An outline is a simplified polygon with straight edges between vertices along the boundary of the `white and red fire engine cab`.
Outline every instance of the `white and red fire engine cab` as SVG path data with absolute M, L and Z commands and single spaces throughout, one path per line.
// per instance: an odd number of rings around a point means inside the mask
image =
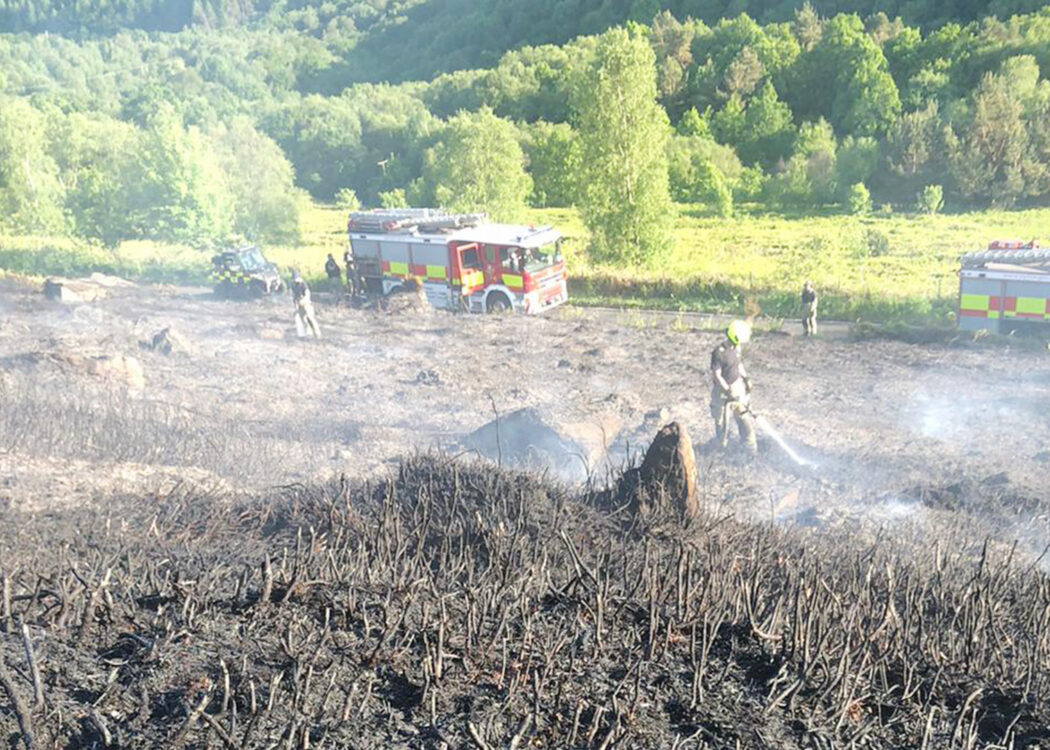
M 490 223 L 484 214 L 451 214 L 433 209 L 381 209 L 350 213 L 348 235 L 357 270 L 368 293 L 389 294 L 404 289 L 412 278 L 421 284 L 428 300 L 434 307 L 475 312 L 513 311 L 535 315 L 567 301 L 567 276 L 560 248 L 561 234 L 549 226 L 538 227 Z

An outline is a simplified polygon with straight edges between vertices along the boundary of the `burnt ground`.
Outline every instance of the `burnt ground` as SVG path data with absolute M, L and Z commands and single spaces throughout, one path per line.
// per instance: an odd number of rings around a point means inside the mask
M 1043 611 L 1048 588 L 1040 555 L 1050 540 L 1050 355 L 1032 346 L 978 346 L 964 342 L 924 347 L 890 341 L 804 340 L 777 332 L 760 333 L 746 350 L 758 410 L 810 464 L 796 465 L 766 436 L 757 460 L 712 446 L 706 362 L 721 334 L 635 315 L 563 309 L 543 319 L 355 309 L 317 295 L 323 341 L 297 340 L 287 298 L 246 303 L 216 301 L 200 288 L 111 287 L 102 300 L 65 306 L 8 283 L 0 293 L 0 512 L 5 524 L 0 567 L 13 583 L 14 615 L 4 625 L 24 619 L 42 638 L 49 698 L 36 719 L 69 746 L 265 746 L 270 738 L 289 745 L 821 747 L 848 741 L 870 746 L 990 747 L 1012 732 L 1018 747 L 1036 747 L 1043 715 L 1010 709 L 1039 697 L 1047 623 L 1017 613 Z M 656 614 L 660 592 L 677 580 L 677 611 L 689 610 L 680 575 L 662 580 L 654 560 L 686 570 L 680 531 L 661 531 L 651 549 L 587 499 L 589 487 L 606 484 L 669 420 L 686 425 L 698 450 L 709 581 L 724 567 L 733 573 L 723 583 L 745 594 L 726 600 L 722 624 L 712 625 L 711 684 L 696 676 L 696 624 Z M 468 519 L 451 512 L 449 542 L 411 558 L 431 572 L 453 566 L 504 593 L 454 612 L 459 600 L 435 582 L 412 578 L 410 565 L 369 574 L 369 560 L 401 561 L 407 550 L 370 532 L 429 539 L 418 508 L 430 508 L 449 479 L 445 459 L 415 459 L 408 471 L 399 458 L 435 450 L 470 459 L 465 436 L 526 406 L 572 447 L 554 459 L 547 478 L 515 478 L 475 467 L 476 506 Z M 846 634 L 825 665 L 770 646 L 765 636 L 799 615 L 799 590 L 815 609 L 841 610 Z M 855 594 L 862 602 L 912 587 L 937 592 L 925 615 L 954 634 L 909 655 L 908 614 L 860 612 L 841 604 Z M 898 661 L 888 645 L 857 673 L 883 659 L 881 703 L 873 684 L 840 684 L 852 643 L 880 643 L 899 618 Z M 523 654 L 534 637 L 551 653 L 591 654 L 590 667 L 557 681 L 553 665 L 530 671 Z M 620 651 L 595 650 L 601 593 L 612 585 L 621 598 L 615 614 L 604 615 L 627 633 Z M 249 740 L 228 723 L 256 694 L 281 695 Z M 448 651 L 464 670 L 440 690 L 438 628 L 467 628 Z M 1022 637 L 1038 646 L 982 655 L 952 639 L 977 632 L 995 643 Z M 155 332 L 170 325 L 186 343 L 187 352 L 166 355 L 144 348 Z M 368 729 L 356 736 L 322 721 L 329 702 Z M 353 578 L 348 602 L 333 593 L 316 599 L 295 585 L 312 579 L 320 589 Z M 133 370 L 94 367 L 99 357 L 135 357 L 143 383 Z M 337 685 L 322 697 L 311 692 L 307 666 Z M 352 551 L 302 536 L 362 537 Z M 797 573 L 770 574 L 768 601 L 753 581 L 798 560 Z M 24 670 L 15 636 L 4 636 L 10 669 Z M 618 564 L 623 591 L 593 572 Z M 686 649 L 692 676 L 674 671 L 676 649 Z M 111 595 L 106 568 L 118 572 L 126 596 Z M 566 642 L 542 629 L 565 615 Z M 489 648 L 466 668 L 472 637 Z M 944 569 L 957 572 L 957 587 L 938 590 Z M 381 509 L 414 498 L 397 521 Z M 970 696 L 982 668 L 999 676 Z M 484 515 L 486 498 L 503 498 L 500 513 Z M 532 602 L 511 615 L 496 600 Z M 719 696 L 705 714 L 698 699 L 708 690 Z M 270 591 L 258 560 L 273 558 Z M 490 577 L 493 558 L 515 574 Z M 258 600 L 276 604 L 262 625 Z M 485 565 L 463 550 L 481 543 Z M 664 703 L 638 698 L 643 684 Z M 795 617 L 783 613 L 795 585 Z M 151 546 L 169 556 L 149 563 Z
M 756 387 L 754 406 L 814 468 L 798 468 L 767 438 L 759 462 L 744 467 L 743 457 L 714 450 L 705 363 L 720 334 L 691 328 L 691 321 L 565 309 L 541 318 L 468 316 L 350 309 L 317 294 L 323 341 L 296 339 L 287 298 L 251 303 L 215 302 L 204 289 L 151 287 L 110 289 L 105 300 L 74 306 L 55 304 L 28 290 L 9 290 L 0 300 L 0 368 L 7 402 L 30 414 L 32 409 L 61 412 L 54 420 L 23 420 L 9 412 L 0 461 L 7 481 L 0 498 L 18 508 L 72 502 L 168 478 L 242 491 L 323 480 L 335 475 L 372 476 L 403 454 L 435 448 L 461 452 L 464 435 L 526 406 L 577 449 L 553 464 L 562 478 L 603 480 L 670 420 L 681 420 L 697 445 L 704 500 L 721 511 L 794 523 L 833 523 L 863 515 L 894 523 L 948 510 L 1011 517 L 1019 528 L 1002 531 L 1004 541 L 1021 532 L 1050 543 L 1045 507 L 1050 499 L 1050 355 L 1034 347 L 917 346 L 889 341 L 806 340 L 778 333 L 759 334 L 745 354 Z M 61 359 L 73 355 L 131 355 L 141 362 L 145 384 L 141 390 L 93 376 Z M 141 348 L 156 331 L 173 326 L 190 348 L 189 354 L 167 356 Z

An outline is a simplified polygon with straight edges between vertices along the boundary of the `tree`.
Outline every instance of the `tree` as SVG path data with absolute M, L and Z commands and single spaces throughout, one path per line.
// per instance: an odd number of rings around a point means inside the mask
M 1023 99 L 1014 90 L 1008 77 L 987 73 L 972 95 L 970 116 L 962 125 L 957 136 L 950 139 L 949 154 L 952 174 L 961 195 L 969 200 L 988 199 L 995 205 L 1008 207 L 1024 194 L 1028 185 L 1039 177 L 1045 166 L 1029 158 L 1029 138 L 1024 117 Z
M 0 226 L 17 232 L 46 233 L 63 230 L 64 218 L 62 213 L 63 187 L 58 178 L 57 165 L 49 152 L 45 117 L 25 100 L 0 98 Z
M 872 207 L 872 202 L 870 193 L 866 186 L 859 182 L 852 185 L 849 189 L 847 200 L 847 208 L 850 214 L 857 216 L 865 216 L 871 213 Z
M 713 139 L 697 136 L 682 136 L 677 134 L 672 136 L 668 146 L 669 177 L 672 196 L 677 200 L 685 202 L 701 202 L 715 207 L 719 212 L 732 210 L 732 190 L 736 188 L 743 173 L 742 165 L 731 147 L 716 143 Z M 724 196 L 729 195 L 728 204 Z
M 670 198 L 665 150 L 670 131 L 667 115 L 656 102 L 655 57 L 638 29 L 614 28 L 600 35 L 592 64 L 580 71 L 573 88 L 572 100 L 580 141 L 582 158 L 580 207 L 584 222 L 591 231 L 594 255 L 600 259 L 640 263 L 650 261 L 670 247 L 675 210 Z
M 532 188 L 532 180 L 524 170 L 524 154 L 518 140 L 518 134 L 513 124 L 496 116 L 490 108 L 485 107 L 476 113 L 461 112 L 449 120 L 438 142 L 428 155 L 422 174 L 424 190 L 439 205 L 454 211 L 472 212 L 481 210 L 500 220 L 513 220 L 520 217 Z
M 772 83 L 767 81 L 759 93 L 749 101 L 745 118 L 747 138 L 738 145 L 738 152 L 742 160 L 748 164 L 760 164 L 768 168 L 787 155 L 796 132 L 791 111 L 787 104 L 780 100 Z
M 944 171 L 944 158 L 941 134 L 942 124 L 937 103 L 929 102 L 925 108 L 906 113 L 892 126 L 886 137 L 884 149 L 888 181 L 894 192 L 914 195 L 929 174 Z
M 675 105 L 684 92 L 687 79 L 687 73 L 693 61 L 691 46 L 696 30 L 692 24 L 682 24 L 667 10 L 663 10 L 653 18 L 651 26 L 651 43 L 656 57 L 658 68 L 658 90 L 661 100 L 666 105 Z
M 301 190 L 294 186 L 294 171 L 291 164 L 274 141 L 258 131 L 247 117 L 242 116 L 232 119 L 229 125 L 217 125 L 209 134 L 228 184 L 234 206 L 233 229 L 248 238 L 272 241 L 291 241 L 299 237 L 298 210 Z
M 707 118 L 700 115 L 694 106 L 683 114 L 677 125 L 677 130 L 678 134 L 686 136 L 699 136 L 707 138 L 711 138 L 710 127 Z
M 874 173 L 878 165 L 879 155 L 879 148 L 878 143 L 875 139 L 868 137 L 855 138 L 851 136 L 846 136 L 839 145 L 836 154 L 836 182 L 841 187 L 867 183 Z
M 831 203 L 835 198 L 836 178 L 836 141 L 830 124 L 823 120 L 813 123 L 803 123 L 796 138 L 793 154 L 782 170 L 767 182 L 767 198 L 776 204 L 799 207 L 816 206 Z
M 816 12 L 809 0 L 805 0 L 802 6 L 795 10 L 793 25 L 793 30 L 803 50 L 810 50 L 821 39 L 823 32 L 823 22 Z
M 554 124 L 540 121 L 527 127 L 523 144 L 528 163 L 528 170 L 533 182 L 532 205 L 544 207 L 549 206 L 570 206 L 576 203 L 578 177 L 581 163 L 579 144 L 577 135 L 567 123 Z
M 718 216 L 727 218 L 733 215 L 733 197 L 724 177 L 717 167 L 710 162 L 703 162 L 698 169 L 696 191 L 697 197 L 711 208 Z
M 89 116 L 75 113 L 53 121 L 54 152 L 66 187 L 66 208 L 72 220 L 72 230 L 77 236 L 99 240 L 109 247 L 130 236 L 129 213 L 143 187 L 139 160 L 144 134 L 133 125 L 101 116 Z
M 689 71 L 691 103 L 699 108 L 713 107 L 735 94 L 745 99 L 758 88 L 764 79 L 779 84 L 782 73 L 792 66 L 800 51 L 799 43 L 786 25 L 770 25 L 764 28 L 744 13 L 734 18 L 721 20 L 713 29 L 698 33 L 692 49 L 697 64 Z
M 196 127 L 186 128 L 173 106 L 164 105 L 152 116 L 145 132 L 137 166 L 141 179 L 138 191 L 131 199 L 128 217 L 129 235 L 187 242 L 210 241 L 228 236 L 233 226 L 234 203 L 217 156 L 206 139 Z
M 838 133 L 871 136 L 881 136 L 895 120 L 900 110 L 900 97 L 883 52 L 865 32 L 863 24 L 857 16 L 844 14 L 833 17 L 825 26 L 820 40 L 801 57 L 795 73 L 789 103 L 798 116 L 808 119 L 826 117 Z

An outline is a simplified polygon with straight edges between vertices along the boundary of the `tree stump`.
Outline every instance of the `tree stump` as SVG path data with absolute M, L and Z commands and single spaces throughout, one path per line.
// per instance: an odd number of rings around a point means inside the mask
M 688 433 L 679 422 L 671 422 L 658 432 L 646 453 L 641 466 L 626 473 L 620 483 L 620 500 L 629 502 L 632 513 L 636 514 L 644 508 L 652 510 L 672 509 L 685 519 L 699 515 L 699 503 L 697 495 L 697 472 L 692 444 Z

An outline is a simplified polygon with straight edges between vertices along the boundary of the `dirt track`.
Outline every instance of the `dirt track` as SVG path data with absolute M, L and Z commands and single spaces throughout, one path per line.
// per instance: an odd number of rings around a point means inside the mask
M 973 542 L 986 533 L 1036 550 L 1050 538 L 1050 490 L 1043 479 L 1050 467 L 1050 357 L 1032 347 L 917 346 L 886 341 L 804 340 L 781 332 L 758 335 L 746 353 L 760 410 L 816 468 L 797 468 L 767 439 L 758 463 L 745 468 L 743 456 L 716 452 L 707 407 L 706 361 L 719 333 L 689 328 L 691 321 L 565 309 L 543 318 L 462 316 L 435 312 L 357 310 L 316 294 L 323 341 L 296 340 L 287 298 L 245 303 L 215 301 L 204 289 L 142 287 L 110 289 L 103 300 L 70 306 L 48 301 L 35 291 L 7 286 L 0 300 L 0 365 L 8 404 L 61 404 L 73 398 L 105 412 L 105 422 L 123 435 L 83 437 L 93 429 L 85 414 L 59 436 L 5 435 L 0 443 L 0 497 L 18 508 L 79 501 L 116 491 L 155 490 L 180 480 L 238 490 L 376 472 L 397 455 L 432 448 L 452 448 L 469 431 L 522 407 L 534 407 L 584 454 L 561 467 L 576 480 L 588 471 L 600 480 L 672 418 L 684 422 L 698 447 L 705 502 L 740 515 L 793 523 L 838 523 L 861 517 L 898 525 L 920 517 L 964 529 Z M 102 382 L 61 360 L 73 354 L 130 354 L 142 363 L 146 384 L 142 395 Z M 188 356 L 167 356 L 143 349 L 140 344 L 170 325 L 191 344 Z M 138 419 L 162 421 L 167 438 L 146 452 L 134 427 L 115 428 Z

